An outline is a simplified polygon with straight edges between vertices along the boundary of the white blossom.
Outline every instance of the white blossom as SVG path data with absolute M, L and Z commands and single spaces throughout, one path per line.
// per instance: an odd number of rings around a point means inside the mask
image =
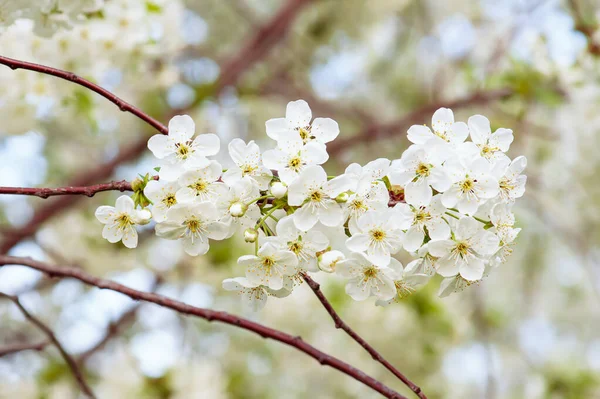
M 135 208 L 134 201 L 128 196 L 124 195 L 119 197 L 116 201 L 115 207 L 109 206 L 101 206 L 96 210 L 95 215 L 98 220 L 105 225 L 102 232 L 102 237 L 112 243 L 122 241 L 125 246 L 129 248 L 133 248 L 137 247 L 138 241 L 138 234 L 135 228 L 135 224 L 145 224 L 148 220 L 147 211 L 137 210 Z
M 159 134 L 152 136 L 148 142 L 148 147 L 157 158 L 163 161 L 159 174 L 161 180 L 172 181 L 177 179 L 185 170 L 193 168 L 201 168 L 208 165 L 209 161 L 206 157 L 219 153 L 220 141 L 217 135 L 211 134 L 203 134 L 198 136 L 192 140 L 195 132 L 195 125 L 191 117 L 184 115 L 179 115 L 172 118 L 169 123 L 168 130 L 168 135 Z
M 233 278 L 225 279 L 222 284 L 223 288 L 228 291 L 237 291 L 241 296 L 243 305 L 247 308 L 255 312 L 261 310 L 266 304 L 268 297 L 267 291 L 264 286 L 260 285 L 254 284 L 244 277 Z
M 230 156 L 235 164 L 223 174 L 223 181 L 230 186 L 236 181 L 244 177 L 252 178 L 257 184 L 261 190 L 266 190 L 272 178 L 272 171 L 263 165 L 259 146 L 254 141 L 250 141 L 247 145 L 242 139 L 236 138 L 230 142 L 228 147 Z
M 493 254 L 498 249 L 499 241 L 497 236 L 490 232 L 483 229 L 483 225 L 471 217 L 463 217 L 458 221 L 452 238 L 448 240 L 433 240 L 428 243 L 429 252 L 434 256 L 439 258 L 436 263 L 437 272 L 444 277 L 450 277 L 459 274 L 465 279 L 471 281 L 475 281 L 481 279 L 484 271 L 486 258 Z
M 490 121 L 485 116 L 479 115 L 474 115 L 469 118 L 468 125 L 471 139 L 478 148 L 482 157 L 492 161 L 501 159 L 506 157 L 505 152 L 509 150 L 510 145 L 514 139 L 512 129 L 499 128 L 493 134 L 491 131 Z
M 222 167 L 217 161 L 209 161 L 205 166 L 186 171 L 177 179 L 180 187 L 176 194 L 177 202 L 206 201 L 214 201 L 226 192 L 227 188 L 223 183 L 219 182 L 222 171 Z
M 287 106 L 285 118 L 279 118 L 271 119 L 266 122 L 266 132 L 269 137 L 275 140 L 279 143 L 299 139 L 305 144 L 313 141 L 323 145 L 335 139 L 339 133 L 339 126 L 333 119 L 327 118 L 315 118 L 311 124 L 312 113 L 308 104 L 303 100 L 288 102 Z
M 404 234 L 401 230 L 395 217 L 395 213 L 391 210 L 385 209 L 378 211 L 369 211 L 362 215 L 357 221 L 356 226 L 350 228 L 351 237 L 346 241 L 346 245 L 352 252 L 365 252 L 369 259 L 377 266 L 385 266 L 389 264 L 391 254 L 398 252 L 401 248 Z
M 386 266 L 383 267 L 375 265 L 362 253 L 353 253 L 346 259 L 338 262 L 335 270 L 337 274 L 344 278 L 349 280 L 345 288 L 347 294 L 351 296 L 354 300 L 361 301 L 366 299 L 370 296 L 374 296 L 381 300 L 390 300 L 396 295 L 396 289 L 394 283 L 394 271 L 390 268 Z M 392 258 L 390 263 L 400 262 Z
M 284 276 L 293 276 L 296 272 L 296 268 L 298 264 L 298 259 L 292 251 L 278 249 L 273 243 L 266 242 L 261 247 L 256 255 L 247 255 L 241 256 L 238 260 L 238 265 L 246 268 L 246 276 L 251 283 L 263 285 L 272 289 L 278 290 L 284 287 Z
M 177 204 L 176 194 L 180 187 L 177 182 L 166 182 L 153 180 L 149 180 L 144 189 L 144 193 L 149 200 L 153 202 L 152 211 L 152 216 L 156 222 L 162 222 L 166 220 L 166 213 L 171 207 Z
M 167 217 L 165 221 L 156 225 L 156 234 L 160 237 L 174 240 L 182 238 L 184 251 L 191 256 L 203 255 L 209 250 L 209 239 L 221 240 L 225 238 L 229 229 L 227 225 L 218 221 L 219 213 L 215 205 L 209 202 L 194 202 L 178 204 L 170 208 L 167 212 Z
M 328 181 L 326 173 L 322 167 L 318 166 L 309 166 L 302 173 L 288 188 L 288 205 L 300 207 L 294 212 L 294 222 L 297 228 L 304 231 L 308 231 L 319 221 L 327 226 L 335 226 L 343 223 L 343 212 L 341 207 L 334 199 L 341 193 L 348 190 L 352 184 L 347 177 L 343 175 Z
M 266 151 L 263 155 L 263 161 L 265 166 L 270 169 L 277 171 L 282 182 L 289 186 L 298 176 L 304 170 L 309 166 L 314 165 L 320 165 L 324 163 L 329 159 L 325 147 L 316 142 L 310 142 L 304 145 L 301 139 L 294 139 L 278 143 L 277 148 Z
M 441 240 L 449 238 L 451 233 L 450 227 L 444 218 L 446 209 L 441 202 L 441 195 L 436 195 L 429 206 L 425 206 L 417 207 L 402 203 L 396 204 L 394 208 L 398 224 L 406 233 L 403 243 L 403 247 L 410 252 L 416 251 L 422 246 L 426 231 L 431 240 Z

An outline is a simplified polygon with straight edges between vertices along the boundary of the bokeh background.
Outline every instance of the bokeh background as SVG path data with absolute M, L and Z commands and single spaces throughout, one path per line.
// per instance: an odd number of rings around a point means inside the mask
M 405 132 L 411 124 L 429 123 L 433 111 L 441 106 L 452 107 L 459 121 L 479 112 L 489 117 L 493 127 L 513 128 L 516 137 L 508 156 L 527 155 L 528 190 L 515 209 L 521 231 L 511 259 L 479 284 L 446 298 L 438 299 L 436 281 L 395 306 L 380 309 L 371 302 L 357 303 L 345 295 L 341 279 L 323 273 L 315 277 L 342 317 L 428 394 L 429 398 L 600 398 L 600 178 L 600 32 L 597 28 L 600 6 L 596 0 L 411 0 L 126 0 L 86 1 L 85 11 L 64 21 L 51 15 L 13 21 L 6 16 L 29 1 L 0 1 L 0 54 L 62 68 L 86 76 L 166 123 L 173 114 L 187 113 L 195 119 L 198 132 L 216 132 L 225 144 L 234 137 L 256 140 L 265 150 L 270 144 L 265 136 L 264 121 L 284 114 L 287 101 L 307 99 L 315 115 L 337 119 L 342 134 L 330 147 L 329 174 L 341 172 L 349 162 L 366 162 L 378 157 L 397 159 L 408 145 Z M 9 266 L 0 268 L 0 291 L 19 295 L 26 306 L 53 327 L 67 349 L 79 358 L 100 398 L 262 398 L 374 398 L 378 396 L 357 382 L 289 348 L 234 328 L 184 317 L 153 305 L 137 304 L 118 294 L 90 289 L 77 282 L 51 280 L 25 267 Z M 235 260 L 250 248 L 238 238 L 212 244 L 208 255 L 194 258 L 185 255 L 177 242 L 159 240 L 148 225 L 135 251 L 105 242 L 93 213 L 97 206 L 112 203 L 119 193 L 106 192 L 92 197 L 47 199 L 0 195 L 1 252 L 75 266 L 144 290 L 153 290 L 199 306 L 227 310 L 294 334 L 355 365 L 410 397 L 407 389 L 335 326 L 307 286 L 301 286 L 287 299 L 270 301 L 261 313 L 245 313 L 237 296 L 220 288 L 222 279 L 242 274 Z M 130 114 L 121 113 L 111 102 L 68 82 L 30 72 L 0 67 L 0 185 L 50 187 L 134 178 L 155 167 L 145 144 L 152 131 Z M 51 346 L 39 352 L 29 351 L 0 358 L 0 398 L 77 398 L 79 394 L 66 365 Z M 44 339 L 8 300 L 0 300 L 0 346 Z M 53 1 L 57 10 L 72 2 Z

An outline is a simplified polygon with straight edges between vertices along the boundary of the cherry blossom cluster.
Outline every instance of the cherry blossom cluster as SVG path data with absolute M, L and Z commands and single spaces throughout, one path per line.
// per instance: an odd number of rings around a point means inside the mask
M 492 269 L 504 262 L 519 231 L 511 210 L 515 200 L 524 194 L 526 159 L 521 156 L 511 160 L 506 154 L 513 140 L 513 131 L 502 128 L 492 131 L 489 120 L 480 114 L 470 117 L 467 123 L 455 121 L 451 110 L 443 107 L 434 113 L 431 127 L 416 125 L 407 130 L 411 144 L 398 160 L 377 159 L 362 166 L 353 162 L 340 176 L 329 176 L 322 165 L 328 160 L 327 145 L 339 135 L 338 123 L 329 118 L 313 118 L 308 103 L 300 100 L 288 103 L 285 117 L 266 121 L 266 135 L 274 141 L 273 148 L 263 152 L 254 141 L 232 140 L 227 147 L 233 166 L 226 170 L 213 158 L 220 151 L 220 139 L 212 133 L 195 136 L 195 124 L 189 116 L 176 116 L 170 121 L 168 135 L 154 135 L 147 145 L 159 162 L 158 176 L 134 182 L 134 197 L 120 196 L 115 207 L 101 206 L 95 214 L 104 225 L 103 237 L 112 242 L 122 241 L 127 248 L 137 246 L 136 226 L 154 221 L 156 234 L 166 239 L 180 240 L 186 253 L 195 256 L 207 253 L 211 240 L 224 240 L 240 232 L 247 243 L 254 243 L 254 252 L 241 256 L 237 262 L 244 276 L 223 281 L 224 289 L 241 293 L 244 304 L 255 310 L 262 308 L 269 296 L 286 297 L 302 281 L 304 273 L 334 273 L 347 281 L 346 293 L 358 302 L 374 296 L 380 306 L 405 298 L 437 274 L 443 277 L 439 295 L 446 296 L 481 280 Z M 398 258 L 410 257 L 414 258 L 404 266 Z

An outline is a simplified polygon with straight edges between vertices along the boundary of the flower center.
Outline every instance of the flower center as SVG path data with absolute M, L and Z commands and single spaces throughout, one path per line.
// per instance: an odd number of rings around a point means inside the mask
M 514 190 L 515 187 L 509 179 L 505 178 L 504 178 L 500 180 L 499 184 L 500 190 L 505 191 L 503 192 L 508 192 L 512 190 Z
M 496 147 L 492 147 L 486 144 L 481 147 L 481 156 L 486 157 L 484 158 L 489 158 L 496 152 L 500 151 L 500 148 Z
M 418 223 L 423 223 L 431 219 L 431 215 L 430 213 L 423 210 L 424 209 L 419 209 L 415 214 L 415 221 Z
M 196 191 L 200 193 L 205 192 L 208 186 L 207 182 L 202 179 L 201 179 L 197 181 L 191 186 L 190 187 Z
M 309 126 L 305 127 L 298 128 L 298 132 L 300 137 L 303 141 L 304 145 L 305 144 L 311 139 L 315 137 L 311 136 L 311 127 Z
M 191 152 L 191 148 L 188 143 L 177 143 L 175 144 L 176 148 L 176 152 L 178 156 L 182 159 L 186 159 L 190 153 Z
M 363 273 L 366 281 L 367 280 L 376 277 L 378 273 L 378 269 L 374 266 L 369 266 L 363 270 Z
M 368 210 L 368 206 L 365 204 L 363 200 L 359 199 L 354 199 L 349 205 L 350 208 L 356 211 L 359 211 Z
M 124 213 L 122 213 L 117 216 L 116 221 L 118 225 L 118 228 L 122 230 L 134 224 L 133 220 L 131 218 L 128 214 Z
M 377 242 L 383 241 L 386 235 L 385 232 L 379 229 L 376 229 L 371 231 L 371 236 L 374 241 L 379 241 Z
M 472 193 L 475 185 L 475 180 L 474 180 L 470 178 L 466 178 L 463 182 L 460 183 L 460 190 L 464 193 Z
M 459 242 L 456 246 L 455 250 L 460 256 L 464 258 L 465 257 L 468 255 L 470 246 L 468 243 L 464 242 Z
M 174 194 L 171 193 L 169 194 L 163 198 L 162 202 L 164 203 L 167 208 L 169 208 L 177 203 L 176 198 Z
M 296 156 L 296 157 L 291 158 L 288 163 L 289 168 L 297 172 L 299 171 L 301 164 L 302 166 L 302 162 L 301 158 Z
M 262 258 L 262 265 L 267 269 L 269 269 L 274 266 L 276 262 L 275 261 L 272 257 L 267 257 L 269 256 Z
M 288 247 L 290 251 L 294 253 L 295 255 L 299 255 L 303 248 L 303 244 L 302 243 L 298 241 L 293 241 L 295 242 L 290 243 Z
M 248 165 L 249 164 L 242 166 L 242 175 L 244 176 L 253 172 L 258 168 L 256 166 Z
M 416 170 L 416 174 L 421 177 L 427 177 L 430 175 L 430 171 L 431 167 L 428 165 L 420 162 Z
M 187 230 L 192 234 L 198 234 L 201 230 L 202 226 L 201 221 L 194 217 L 190 219 L 188 219 L 185 223 Z
M 313 191 L 310 195 L 310 200 L 313 202 L 321 202 L 323 198 L 323 197 L 320 191 Z

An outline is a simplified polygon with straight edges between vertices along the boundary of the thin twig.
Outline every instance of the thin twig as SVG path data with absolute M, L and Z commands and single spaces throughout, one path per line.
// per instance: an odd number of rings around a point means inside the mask
M 426 395 L 422 392 L 421 388 L 412 382 L 403 374 L 390 363 L 376 350 L 342 320 L 320 289 L 320 284 L 315 281 L 305 273 L 303 273 L 302 277 L 313 291 L 333 320 L 336 328 L 341 329 L 345 332 L 355 341 L 365 349 L 372 357 L 372 358 L 380 363 L 396 376 L 418 396 L 422 399 L 427 399 Z
M 40 73 L 54 76 L 77 84 L 93 91 L 104 97 L 115 104 L 121 111 L 130 113 L 136 116 L 163 134 L 168 134 L 168 128 L 157 120 L 153 118 L 136 107 L 124 101 L 111 92 L 71 72 L 66 71 L 39 64 L 18 60 L 2 56 L 0 56 L 0 64 L 5 65 L 14 70 L 19 69 L 24 69 L 34 71 Z
M 92 198 L 96 193 L 106 191 L 117 190 L 122 192 L 127 191 L 132 191 L 131 183 L 125 180 L 122 180 L 88 186 L 71 186 L 56 188 L 36 188 L 14 187 L 0 187 L 0 194 L 24 195 L 35 196 L 46 199 L 51 196 L 72 195 L 84 195 Z
M 34 351 L 40 351 L 44 349 L 48 345 L 52 342 L 48 341 L 42 341 L 35 343 L 19 343 L 7 345 L 3 347 L 0 347 L 0 358 L 13 354 L 25 351 L 33 350 Z
M 158 294 L 139 291 L 115 282 L 92 276 L 80 269 L 50 265 L 30 258 L 0 255 L 0 266 L 12 264 L 24 265 L 48 274 L 53 277 L 66 278 L 74 278 L 84 283 L 101 289 L 105 289 L 121 293 L 135 300 L 153 303 L 176 311 L 182 314 L 195 316 L 206 320 L 210 322 L 215 321 L 234 326 L 253 332 L 264 338 L 272 339 L 295 348 L 300 351 L 317 360 L 320 364 L 331 367 L 363 383 L 387 398 L 394 399 L 407 399 L 405 397 L 362 371 L 338 359 L 319 350 L 306 342 L 299 336 L 295 336 L 225 312 L 191 306 L 182 302 Z
M 33 315 L 23 306 L 18 297 L 10 295 L 0 292 L 0 296 L 10 299 L 19 309 L 26 319 L 28 320 L 42 331 L 58 350 L 65 361 L 71 370 L 72 373 L 81 389 L 84 394 L 91 398 L 95 398 L 96 397 L 89 386 L 86 382 L 80 369 L 72 357 L 68 354 L 51 329 L 39 319 Z

